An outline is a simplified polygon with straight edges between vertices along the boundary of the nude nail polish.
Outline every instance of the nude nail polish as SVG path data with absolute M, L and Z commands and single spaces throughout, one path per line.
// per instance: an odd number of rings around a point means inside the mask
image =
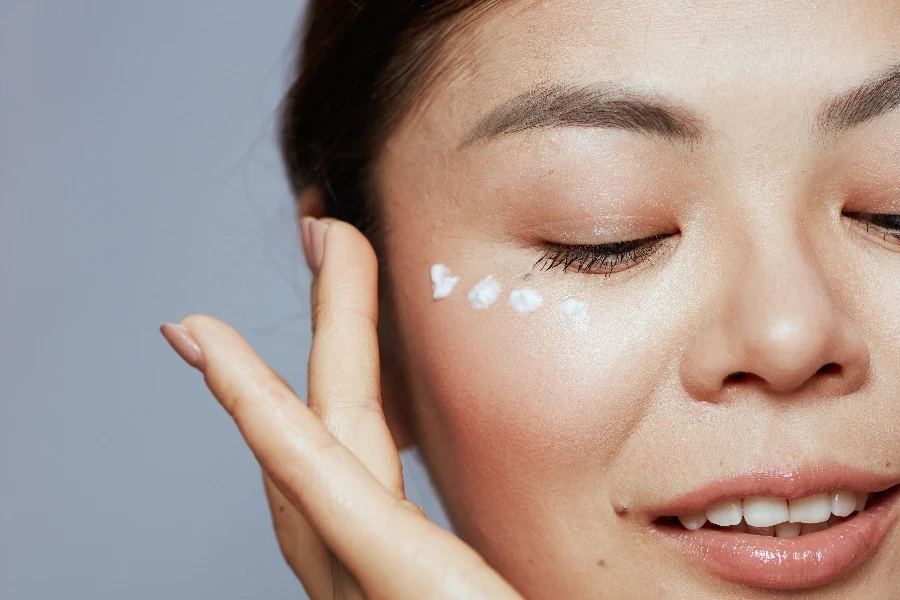
M 175 351 L 186 363 L 195 368 L 202 371 L 205 367 L 205 360 L 201 349 L 194 338 L 190 335 L 186 328 L 179 324 L 169 323 L 164 323 L 160 328 L 161 333 Z
M 308 266 L 311 271 L 313 270 L 313 265 L 311 249 L 310 230 L 310 224 L 317 219 L 312 217 L 306 216 L 301 218 L 300 225 L 303 251 Z
M 310 266 L 314 275 L 318 275 L 321 268 L 324 257 L 324 242 L 325 232 L 329 225 L 317 219 L 313 219 L 308 225 L 310 241 Z

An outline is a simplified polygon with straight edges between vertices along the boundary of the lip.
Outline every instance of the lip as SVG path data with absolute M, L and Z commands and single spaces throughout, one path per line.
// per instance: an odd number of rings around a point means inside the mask
M 871 500 L 865 510 L 825 530 L 793 538 L 781 538 L 707 528 L 691 531 L 650 521 L 650 533 L 665 545 L 682 553 L 714 574 L 733 582 L 755 587 L 778 589 L 800 589 L 828 584 L 850 573 L 874 556 L 883 540 L 896 523 L 900 514 L 900 477 L 874 474 L 842 466 L 818 467 L 799 469 L 774 469 L 754 472 L 711 484 L 654 509 L 652 518 L 697 512 L 724 500 L 752 496 L 765 496 L 794 499 L 838 489 L 874 493 L 897 487 Z
M 722 501 L 750 496 L 762 496 L 788 499 L 797 499 L 834 490 L 875 493 L 880 492 L 900 483 L 900 475 L 876 474 L 841 465 L 818 465 L 797 469 L 763 469 L 712 483 L 702 488 L 679 497 L 663 505 L 651 508 L 646 512 L 653 513 L 651 517 L 684 515 L 704 510 Z

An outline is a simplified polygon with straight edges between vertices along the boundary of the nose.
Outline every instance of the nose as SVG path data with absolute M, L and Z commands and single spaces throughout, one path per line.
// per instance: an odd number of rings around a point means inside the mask
M 749 241 L 732 258 L 734 267 L 715 277 L 714 289 L 701 309 L 706 318 L 686 348 L 680 368 L 682 383 L 689 394 L 700 401 L 719 402 L 734 394 L 736 387 L 753 387 L 760 393 L 784 399 L 814 396 L 821 399 L 849 394 L 864 385 L 869 373 L 870 354 L 865 339 L 841 297 L 848 297 L 852 290 L 841 289 L 849 280 L 838 270 L 831 269 L 790 232 L 782 232 L 762 243 Z

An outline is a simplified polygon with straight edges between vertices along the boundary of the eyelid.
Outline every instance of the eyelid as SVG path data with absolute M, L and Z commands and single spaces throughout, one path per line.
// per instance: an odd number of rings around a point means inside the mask
M 621 215 L 602 215 L 594 214 L 586 216 L 574 216 L 565 218 L 549 219 L 543 217 L 533 225 L 528 225 L 518 230 L 537 240 L 552 240 L 561 245 L 584 246 L 593 245 L 604 245 L 618 243 L 623 240 L 633 240 L 653 230 L 659 231 L 669 229 L 670 224 L 655 216 L 625 214 Z M 601 244 L 597 244 L 595 240 L 611 240 Z
M 657 251 L 672 234 L 662 234 L 649 237 L 602 244 L 582 245 L 569 245 L 554 243 L 547 244 L 544 253 L 533 266 L 543 265 L 540 270 L 549 270 L 562 265 L 564 273 L 574 264 L 578 272 L 601 273 L 608 275 L 626 270 L 647 260 Z M 616 268 L 624 264 L 624 268 L 616 270 Z

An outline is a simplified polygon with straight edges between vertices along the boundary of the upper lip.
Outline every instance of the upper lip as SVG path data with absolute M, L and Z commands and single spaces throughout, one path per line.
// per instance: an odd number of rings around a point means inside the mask
M 800 467 L 778 467 L 757 469 L 713 482 L 657 506 L 648 508 L 647 512 L 653 519 L 663 516 L 674 516 L 690 514 L 702 511 L 722 501 L 750 496 L 776 497 L 788 500 L 802 498 L 835 490 L 875 493 L 882 491 L 900 483 L 900 475 L 871 472 L 839 464 L 819 464 Z

